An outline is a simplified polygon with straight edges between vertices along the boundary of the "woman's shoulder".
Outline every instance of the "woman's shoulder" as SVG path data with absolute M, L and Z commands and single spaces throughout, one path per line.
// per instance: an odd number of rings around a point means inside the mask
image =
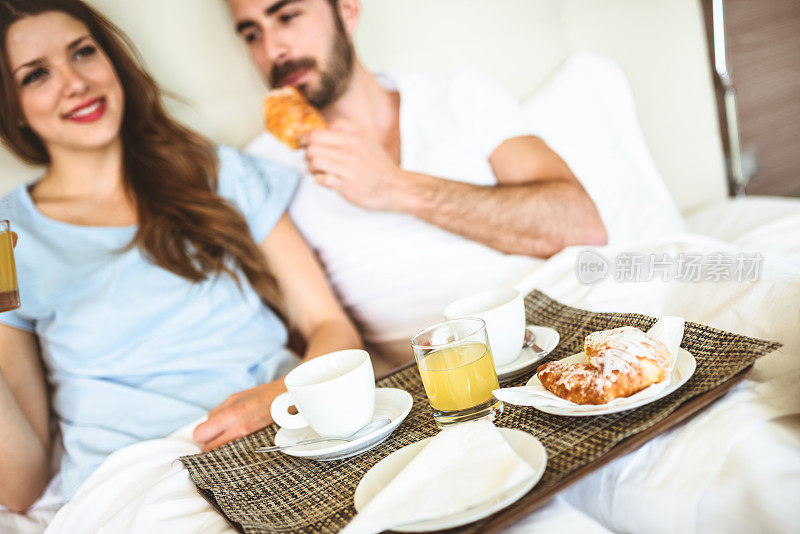
M 243 152 L 238 149 L 228 145 L 221 144 L 217 146 L 217 152 L 220 164 L 219 169 L 219 173 L 220 177 L 235 177 L 250 173 L 265 174 L 272 174 L 278 177 L 297 177 L 298 173 L 294 170 L 285 165 L 263 157 Z
M 30 221 L 31 215 L 27 200 L 27 183 L 17 187 L 11 191 L 0 197 L 0 219 L 9 220 L 12 224 L 25 225 Z
M 5 209 L 20 203 L 21 198 L 22 194 L 30 184 L 23 184 L 17 186 L 13 189 L 5 193 L 0 199 L 0 208 Z
M 219 160 L 218 181 L 218 192 L 225 197 L 238 193 L 247 194 L 286 188 L 294 189 L 300 176 L 296 171 L 284 165 L 250 154 L 246 154 L 233 147 L 225 145 L 218 145 L 217 150 Z
M 249 154 L 245 154 L 232 147 L 221 145 L 218 147 L 219 165 L 217 191 L 220 196 L 232 202 L 241 211 L 251 228 L 257 244 L 263 240 L 286 209 L 298 185 L 299 175 L 296 171 L 282 165 Z

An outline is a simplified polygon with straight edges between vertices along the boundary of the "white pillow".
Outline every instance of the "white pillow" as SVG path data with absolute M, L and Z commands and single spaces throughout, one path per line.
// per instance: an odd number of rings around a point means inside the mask
M 662 180 L 648 151 L 636 117 L 632 92 L 621 69 L 608 58 L 585 52 L 579 52 L 572 55 L 546 83 L 522 105 L 535 130 L 567 163 L 595 203 L 606 226 L 610 244 L 630 243 L 686 230 L 680 213 Z

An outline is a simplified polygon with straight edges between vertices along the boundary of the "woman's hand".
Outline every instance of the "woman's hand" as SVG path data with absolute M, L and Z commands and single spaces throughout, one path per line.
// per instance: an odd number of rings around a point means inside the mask
M 232 395 L 221 404 L 209 413 L 207 420 L 195 428 L 193 438 L 202 448 L 204 452 L 218 447 L 236 439 L 246 436 L 267 426 L 273 422 L 270 413 L 270 406 L 273 399 L 286 390 L 283 380 L 279 379 Z

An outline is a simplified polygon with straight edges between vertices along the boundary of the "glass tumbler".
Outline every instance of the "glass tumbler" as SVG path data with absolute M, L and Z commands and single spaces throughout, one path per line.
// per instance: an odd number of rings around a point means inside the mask
M 437 426 L 443 428 L 453 424 L 485 418 L 492 420 L 497 414 L 502 413 L 503 405 L 492 393 L 499 385 L 484 321 L 478 318 L 461 318 L 433 325 L 418 333 L 410 340 L 424 387 L 432 409 Z

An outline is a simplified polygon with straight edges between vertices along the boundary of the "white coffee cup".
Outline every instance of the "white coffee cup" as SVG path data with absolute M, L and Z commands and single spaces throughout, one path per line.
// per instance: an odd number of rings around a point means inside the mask
M 472 295 L 458 300 L 448 305 L 444 311 L 445 318 L 449 320 L 468 317 L 476 317 L 485 321 L 490 346 L 496 368 L 501 367 L 515 360 L 521 352 L 524 340 L 526 323 L 523 296 L 515 290 L 502 289 L 488 291 Z
M 321 437 L 346 436 L 352 434 L 370 422 L 374 413 L 375 391 L 375 378 L 369 354 L 365 350 L 352 349 L 339 351 L 317 357 L 298 366 L 287 374 L 284 381 L 288 391 L 273 399 L 270 409 L 273 420 L 282 428 L 297 429 L 309 426 Z M 287 411 L 293 404 L 298 410 L 298 414 L 291 414 Z

